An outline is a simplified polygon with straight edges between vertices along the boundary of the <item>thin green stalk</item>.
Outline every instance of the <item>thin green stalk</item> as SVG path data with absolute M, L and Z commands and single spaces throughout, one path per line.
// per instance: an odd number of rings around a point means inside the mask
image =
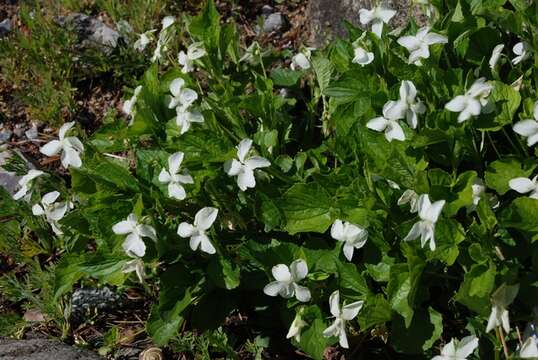
M 498 158 L 501 158 L 501 156 L 493 141 L 493 140 L 490 135 L 489 132 L 486 132 L 488 138 Z
M 515 151 L 521 156 L 522 156 L 523 158 L 524 154 L 519 147 L 516 146 L 512 140 L 504 127 L 503 126 L 502 131 L 503 133 L 514 150 Z
M 269 167 L 267 168 L 265 168 L 264 171 L 265 171 L 276 178 L 288 184 L 291 184 L 295 182 L 281 174 L 279 170 Z
M 263 60 L 263 58 L 261 52 L 259 53 L 260 63 L 265 80 L 266 78 L 267 80 L 267 75 Z
M 477 147 L 476 138 L 477 138 L 476 134 L 476 130 L 471 125 L 470 129 L 471 129 L 473 144 L 474 149 L 480 161 L 480 165 L 481 167 L 484 163 L 481 152 L 478 146 Z

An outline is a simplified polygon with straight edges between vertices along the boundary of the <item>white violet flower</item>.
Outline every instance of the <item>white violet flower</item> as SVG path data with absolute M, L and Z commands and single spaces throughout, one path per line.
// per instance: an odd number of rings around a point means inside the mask
M 290 326 L 290 327 L 286 336 L 287 339 L 293 338 L 298 342 L 300 342 L 301 331 L 303 327 L 304 327 L 308 324 L 302 319 L 301 312 L 298 312 Z
M 138 52 L 143 52 L 147 46 L 148 45 L 150 44 L 153 38 L 153 34 L 156 30 L 157 29 L 153 29 L 140 34 L 139 33 L 139 38 L 136 40 L 133 46 L 135 50 L 140 51 Z
M 536 342 L 537 341 L 536 337 L 532 336 L 529 336 L 524 342 L 521 346 L 518 356 L 523 359 L 530 358 L 538 358 L 538 346 Z
M 491 299 L 492 307 L 486 330 L 488 332 L 501 325 L 507 334 L 510 330 L 508 306 L 513 302 L 516 297 L 519 290 L 519 284 L 511 285 L 502 284 L 492 295 Z
M 170 15 L 164 17 L 161 22 L 162 26 L 161 32 L 163 30 L 165 30 L 171 26 L 175 21 L 175 17 Z
M 334 336 L 339 338 L 339 345 L 346 349 L 349 347 L 345 327 L 346 321 L 350 321 L 356 317 L 364 304 L 364 301 L 359 301 L 344 305 L 341 309 L 340 304 L 340 300 L 339 291 L 337 290 L 330 295 L 329 301 L 331 314 L 333 315 L 335 319 L 332 325 L 331 325 L 323 331 L 323 337 L 329 337 Z
M 358 249 L 362 248 L 365 244 L 367 240 L 368 234 L 367 230 L 346 221 L 344 223 L 342 220 L 336 219 L 331 228 L 331 237 L 336 240 L 344 243 L 343 247 L 343 251 L 344 255 L 348 261 L 352 260 L 354 249 Z
M 383 107 L 383 116 L 374 118 L 369 121 L 366 125 L 367 128 L 380 132 L 384 132 L 386 140 L 390 142 L 394 139 L 401 141 L 405 141 L 405 135 L 402 128 L 398 122 L 396 117 L 391 114 L 392 108 L 396 106 L 396 101 L 388 101 Z
M 514 132 L 527 138 L 527 145 L 530 147 L 534 145 L 538 142 L 538 101 L 534 103 L 533 115 L 534 119 L 527 119 L 517 122 L 513 127 Z
M 75 122 L 68 122 L 61 126 L 59 130 L 59 139 L 51 141 L 40 148 L 40 152 L 50 157 L 61 153 L 61 162 L 64 167 L 67 168 L 71 166 L 75 168 L 80 168 L 82 164 L 80 157 L 80 155 L 84 150 L 83 145 L 77 137 L 66 137 L 66 133 L 75 125 Z
M 181 50 L 178 55 L 178 60 L 179 64 L 183 66 L 182 73 L 186 74 L 194 70 L 194 61 L 206 55 L 206 51 L 203 47 L 203 42 L 197 42 L 192 44 L 188 47 L 187 52 Z
M 299 301 L 304 302 L 308 302 L 311 298 L 311 294 L 308 288 L 298 285 L 298 282 L 304 279 L 308 273 L 308 268 L 306 262 L 301 259 L 292 262 L 289 267 L 284 264 L 279 264 L 272 267 L 272 274 L 276 281 L 271 282 L 264 287 L 263 291 L 266 295 L 273 296 L 279 295 L 286 299 L 294 297 Z
M 19 179 L 18 184 L 20 188 L 13 196 L 13 200 L 18 200 L 26 196 L 30 190 L 33 180 L 38 177 L 44 174 L 46 174 L 42 171 L 33 169 L 30 169 L 27 174 L 23 176 Z
M 478 346 L 479 341 L 477 337 L 473 335 L 465 337 L 459 342 L 458 339 L 452 338 L 450 342 L 444 346 L 442 350 L 440 355 L 435 356 L 432 360 L 466 360 L 469 355 L 471 355 Z
M 254 170 L 260 168 L 268 167 L 272 164 L 266 159 L 259 156 L 255 156 L 247 157 L 252 145 L 252 140 L 247 138 L 242 140 L 237 146 L 237 159 L 229 160 L 224 163 L 224 171 L 230 176 L 237 176 L 237 184 L 242 191 L 255 187 L 256 183 L 254 175 Z
M 530 54 L 528 53 L 529 47 L 528 43 L 524 42 L 520 42 L 516 44 L 515 44 L 512 50 L 516 56 L 512 60 L 512 64 L 516 65 L 530 57 Z
M 472 200 L 473 202 L 472 209 L 475 209 L 479 202 L 486 189 L 486 188 L 483 181 L 479 178 L 475 178 L 472 185 L 471 184 L 472 192 Z
M 32 213 L 36 216 L 46 215 L 45 216 L 48 222 L 54 223 L 62 219 L 67 211 L 69 205 L 65 202 L 55 202 L 61 194 L 57 191 L 53 191 L 44 195 L 41 200 L 40 204 L 33 205 L 32 209 Z
M 300 52 L 293 56 L 291 61 L 290 68 L 293 70 L 297 70 L 301 69 L 303 70 L 307 70 L 311 67 L 310 60 L 312 51 L 316 49 L 308 46 L 307 48 L 303 48 Z
M 363 48 L 359 46 L 359 47 L 354 48 L 354 58 L 352 59 L 352 63 L 355 63 L 364 66 L 371 63 L 374 59 L 374 55 L 373 52 L 369 52 Z
M 404 80 L 401 84 L 399 91 L 400 95 L 400 99 L 392 106 L 387 110 L 388 118 L 395 119 L 401 119 L 405 118 L 410 127 L 415 130 L 418 125 L 418 114 L 422 114 L 425 113 L 426 109 L 425 105 L 420 100 L 416 98 L 417 92 L 415 85 L 410 81 Z
M 500 45 L 496 45 L 492 51 L 492 54 L 490 58 L 488 63 L 490 68 L 493 69 L 494 69 L 502 54 L 502 50 L 504 49 L 504 44 L 498 44 Z
M 409 203 L 410 205 L 410 213 L 414 213 L 418 212 L 418 201 L 419 197 L 417 193 L 413 190 L 409 189 L 405 191 L 404 192 L 398 200 L 396 204 L 400 206 Z
M 177 232 L 180 237 L 185 238 L 190 238 L 189 244 L 192 250 L 195 251 L 200 247 L 201 250 L 209 254 L 214 254 L 216 250 L 206 233 L 215 221 L 218 214 L 218 209 L 211 207 L 204 207 L 196 213 L 193 225 L 183 221 L 179 226 Z
M 463 95 L 459 95 L 450 101 L 445 105 L 445 109 L 452 112 L 459 112 L 458 121 L 460 123 L 467 120 L 472 116 L 476 116 L 480 114 L 482 109 L 487 103 L 487 99 L 493 87 L 491 84 L 487 83 L 486 78 L 480 78 L 474 82 L 469 90 Z
M 163 168 L 160 173 L 158 178 L 161 183 L 168 184 L 168 195 L 172 198 L 182 200 L 186 198 L 186 192 L 182 185 L 185 184 L 193 184 L 194 182 L 192 176 L 187 172 L 189 171 L 185 169 L 180 173 L 182 163 L 184 156 L 184 152 L 177 152 L 168 157 L 168 169 Z
M 175 78 L 170 84 L 169 89 L 172 96 L 167 98 L 167 105 L 169 109 L 173 109 L 179 106 L 188 107 L 194 103 L 198 98 L 198 94 L 193 90 L 189 88 L 185 87 L 185 80 L 182 78 Z
M 135 272 L 140 282 L 140 283 L 144 283 L 144 281 L 147 277 L 145 271 L 143 259 L 137 258 L 130 261 L 126 262 L 122 268 L 122 272 L 125 273 Z
M 409 35 L 400 37 L 397 41 L 400 45 L 406 48 L 410 53 L 408 61 L 410 64 L 421 65 L 420 59 L 426 59 L 430 57 L 429 45 L 448 43 L 448 38 L 439 34 L 430 32 L 430 27 L 425 26 L 419 29 L 415 35 Z
M 421 241 L 421 248 L 429 241 L 431 250 L 434 251 L 436 247 L 434 234 L 435 232 L 435 225 L 444 206 L 446 201 L 442 200 L 437 201 L 432 204 L 428 194 L 421 194 L 418 199 L 418 213 L 420 220 L 414 224 L 408 234 L 404 239 L 404 241 L 410 241 L 420 237 Z
M 180 129 L 180 134 L 186 133 L 190 128 L 192 123 L 204 123 L 204 116 L 199 111 L 191 111 L 192 105 L 198 98 L 198 94 L 192 89 L 184 87 L 185 83 L 184 79 L 178 78 L 172 81 L 170 85 L 170 90 L 172 97 L 167 98 L 167 104 L 170 109 L 176 108 L 176 123 Z
M 143 257 L 145 254 L 146 247 L 142 237 L 148 237 L 154 241 L 158 240 L 157 239 L 156 231 L 152 226 L 144 224 L 138 222 L 138 217 L 132 213 L 128 215 L 126 220 L 121 221 L 113 226 L 112 231 L 118 235 L 127 235 L 122 245 L 122 247 L 129 257 Z
M 523 177 L 514 178 L 509 181 L 509 187 L 519 193 L 523 194 L 530 193 L 529 197 L 533 199 L 538 199 L 538 175 L 530 179 Z
M 125 114 L 131 118 L 129 125 L 132 125 L 136 111 L 135 106 L 137 102 L 138 98 L 139 95 L 142 89 L 142 85 L 140 85 L 136 87 L 132 96 L 130 99 L 125 101 L 123 105 L 122 110 Z
M 383 27 L 383 23 L 388 24 L 392 17 L 396 16 L 396 11 L 394 10 L 385 8 L 381 6 L 377 6 L 370 10 L 366 9 L 359 9 L 359 20 L 362 25 L 366 25 L 372 22 L 372 32 L 379 38 L 381 38 Z
M 176 107 L 176 123 L 180 130 L 180 134 L 186 133 L 190 128 L 192 123 L 203 123 L 204 119 L 203 114 L 198 111 L 191 111 L 190 107 L 181 106 Z
M 170 26 L 175 22 L 175 18 L 172 16 L 165 16 L 162 21 L 162 26 L 157 43 L 157 45 L 153 55 L 150 62 L 154 62 L 160 60 L 162 58 L 168 47 L 167 46 L 171 39 L 173 34 L 173 28 Z

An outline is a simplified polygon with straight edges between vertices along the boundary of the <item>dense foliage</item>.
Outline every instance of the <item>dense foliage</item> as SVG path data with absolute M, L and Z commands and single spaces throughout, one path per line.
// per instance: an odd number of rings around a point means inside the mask
M 87 139 L 73 124 L 64 124 L 58 138 L 40 148 L 46 156 L 59 155 L 70 176 L 35 174 L 16 201 L 3 192 L 0 237 L 24 239 L 31 232 L 44 246 L 63 250 L 54 272 L 53 298 L 60 301 L 80 281 L 92 279 L 121 288 L 142 283 L 149 298 L 156 297 L 145 329 L 157 345 L 164 346 L 185 328 L 200 332 L 221 327 L 231 314 L 247 315 L 252 333 L 270 337 L 270 345 L 281 348 L 288 341 L 313 359 L 321 359 L 327 347 L 339 344 L 351 353 L 402 353 L 431 358 L 453 338 L 460 339 L 443 348 L 443 360 L 461 345 L 460 356 L 479 359 L 524 356 L 535 349 L 533 308 L 538 294 L 537 222 L 538 208 L 534 142 L 538 141 L 537 77 L 534 52 L 538 45 L 538 4 L 524 0 L 433 0 L 423 9 L 430 15 L 428 28 L 419 28 L 412 18 L 405 28 L 392 31 L 386 23 L 393 14 L 390 10 L 361 11 L 361 21 L 375 31 L 364 31 L 349 25 L 349 40 L 336 39 L 326 49 L 304 49 L 293 57 L 291 70 L 280 56 L 253 44 L 242 50 L 234 23 L 222 24 L 212 1 L 182 29 L 169 17 L 154 35 L 158 42 L 153 61 L 123 107 L 129 118 L 110 121 Z M 178 58 L 165 49 L 178 36 L 187 40 Z

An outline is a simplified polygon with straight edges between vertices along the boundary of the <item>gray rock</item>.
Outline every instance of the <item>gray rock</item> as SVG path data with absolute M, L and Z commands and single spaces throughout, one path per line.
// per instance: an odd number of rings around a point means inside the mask
M 38 130 L 36 125 L 34 124 L 30 129 L 25 132 L 25 135 L 29 140 L 33 140 L 37 138 L 38 136 Z
M 347 31 L 343 21 L 347 21 L 358 27 L 363 27 L 359 21 L 359 10 L 362 8 L 371 9 L 375 2 L 371 0 L 309 0 L 306 12 L 309 34 L 307 41 L 310 46 L 318 47 L 322 47 L 336 37 L 346 37 Z M 397 28 L 406 25 L 411 15 L 419 25 L 425 25 L 426 19 L 421 12 L 419 7 L 412 4 L 412 0 L 384 0 L 383 5 L 392 9 L 397 10 L 397 14 L 390 22 L 391 29 Z
M 25 131 L 25 125 L 21 124 L 17 124 L 13 130 L 13 133 L 19 138 L 21 138 L 23 135 Z
M 78 36 L 83 46 L 97 46 L 102 48 L 106 51 L 109 51 L 117 46 L 120 35 L 117 31 L 109 27 L 101 21 L 95 18 L 79 13 L 73 13 L 66 16 L 60 16 L 55 19 L 57 24 L 63 27 L 74 29 Z
M 4 187 L 11 195 L 15 194 L 18 184 L 20 177 L 15 174 L 16 173 L 6 171 L 2 167 L 12 155 L 10 151 L 0 149 L 0 186 Z
M 110 288 L 108 287 L 96 288 L 89 287 L 85 288 L 79 288 L 74 291 L 72 296 L 71 319 L 75 324 L 79 324 L 90 318 L 95 313 L 109 312 L 121 306 L 122 302 L 121 297 Z
M 17 176 L 14 172 L 4 170 L 2 166 L 15 154 L 25 162 L 26 169 L 33 169 L 36 167 L 28 161 L 22 154 L 21 152 L 15 149 L 10 150 L 0 147 L 0 186 L 4 187 L 9 193 L 13 195 L 19 187 L 18 182 L 21 176 Z
M 0 359 L 5 360 L 102 360 L 103 358 L 88 350 L 76 348 L 55 340 L 41 339 L 18 340 L 5 338 L 0 338 Z
M 11 22 L 9 19 L 4 19 L 4 20 L 0 22 L 0 36 L 6 35 L 7 34 L 11 31 L 12 27 Z
M 273 32 L 280 31 L 285 27 L 286 23 L 286 18 L 279 12 L 275 13 L 273 13 L 267 16 L 264 21 L 263 27 L 263 31 L 267 33 Z
M 269 5 L 264 5 L 262 8 L 261 13 L 262 11 L 262 15 L 267 16 L 268 16 L 272 13 L 273 13 L 274 8 Z
M 13 133 L 11 130 L 7 129 L 0 129 L 0 144 L 4 143 L 10 140 L 11 137 Z

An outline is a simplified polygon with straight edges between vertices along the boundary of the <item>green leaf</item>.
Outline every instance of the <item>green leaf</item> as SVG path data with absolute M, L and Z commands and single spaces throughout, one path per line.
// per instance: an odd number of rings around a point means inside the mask
M 257 192 L 260 199 L 260 203 L 259 208 L 258 215 L 260 219 L 264 224 L 264 230 L 267 232 L 273 229 L 281 226 L 283 220 L 283 216 L 275 201 L 273 197 L 268 196 L 261 192 Z
M 358 318 L 361 330 L 365 331 L 374 326 L 383 324 L 391 320 L 392 316 L 392 311 L 390 303 L 388 302 L 382 294 L 378 294 L 374 295 L 370 295 L 366 300 L 363 307 L 359 313 Z
M 495 213 L 493 212 L 489 197 L 483 197 L 479 202 L 476 208 L 477 213 L 479 217 L 481 223 L 486 226 L 487 229 L 492 231 L 497 224 L 497 219 Z
M 408 354 L 424 354 L 424 351 L 431 347 L 435 340 L 439 338 L 442 332 L 442 318 L 440 314 L 431 308 L 428 308 L 428 311 L 422 309 L 418 310 L 410 326 L 406 325 L 401 317 L 396 317 L 392 322 L 392 330 L 391 343 L 398 352 L 402 352 Z
M 84 260 L 80 257 L 75 254 L 71 254 L 63 257 L 57 265 L 55 269 L 54 288 L 55 289 L 54 296 L 55 300 L 59 299 L 62 295 L 71 290 L 72 286 L 85 275 L 80 269 L 80 265 Z
M 312 59 L 312 66 L 316 75 L 316 78 L 322 94 L 325 92 L 329 85 L 331 79 L 331 75 L 333 71 L 333 65 L 328 59 L 317 56 Z
M 159 302 L 153 305 L 150 316 L 146 324 L 146 330 L 157 346 L 165 346 L 171 338 L 176 335 L 184 319 L 183 313 L 191 303 L 197 294 L 192 285 L 196 280 L 186 267 L 182 264 L 176 264 L 167 268 L 160 276 L 161 283 L 160 287 Z
M 194 310 L 191 314 L 191 320 L 193 327 L 202 330 L 215 329 L 222 325 L 226 318 L 230 313 L 236 309 L 237 305 L 236 303 L 239 298 L 237 294 L 227 290 L 217 289 L 211 292 L 206 291 L 197 304 Z
M 410 245 L 402 244 L 403 250 L 408 260 L 408 264 L 398 264 L 391 266 L 390 274 L 386 292 L 389 301 L 393 309 L 405 318 L 405 325 L 409 327 L 414 315 L 414 304 L 416 294 L 419 288 L 419 284 L 425 264 L 424 260 L 416 253 Z
M 521 98 L 520 93 L 511 86 L 507 84 L 500 82 L 495 82 L 495 86 L 493 90 L 489 99 L 494 102 L 499 106 L 500 104 L 500 113 L 498 109 L 497 110 L 498 115 L 495 116 L 495 121 L 500 125 L 511 124 L 515 114 L 521 102 Z
M 119 256 L 110 254 L 96 253 L 91 253 L 87 254 L 71 254 L 64 256 L 55 268 L 55 280 L 54 285 L 55 291 L 54 298 L 57 299 L 64 294 L 72 289 L 73 285 L 82 278 L 86 276 L 92 277 L 97 279 L 102 283 L 108 283 L 114 285 L 120 285 L 124 279 L 124 275 L 121 270 L 126 260 L 123 256 Z
M 531 232 L 538 232 L 538 222 L 535 220 L 538 219 L 538 200 L 527 197 L 519 197 L 512 202 L 509 207 L 502 212 L 500 216 L 500 221 L 503 226 Z
M 301 335 L 300 344 L 300 348 L 307 354 L 314 359 L 319 360 L 323 360 L 325 348 L 329 345 L 327 338 L 323 336 L 323 332 L 327 327 L 323 320 L 316 318 L 308 328 Z
M 161 346 L 166 345 L 171 338 L 177 334 L 180 327 L 184 320 L 181 314 L 186 307 L 191 303 L 191 295 L 188 289 L 181 300 L 177 301 L 173 308 L 167 311 L 162 311 L 160 304 L 154 304 L 151 311 L 150 316 L 146 324 L 146 330 L 153 340 L 156 345 Z
M 473 193 L 472 186 L 474 182 L 477 177 L 477 173 L 474 171 L 467 171 L 459 175 L 455 183 L 451 188 L 451 192 L 455 195 L 456 199 L 447 199 L 448 201 L 444 210 L 443 211 L 446 216 L 452 216 L 456 214 L 458 210 L 464 207 L 472 205 L 473 201 Z
M 495 161 L 487 168 L 485 175 L 485 182 L 488 187 L 493 189 L 501 195 L 503 195 L 510 190 L 509 185 L 510 180 L 517 177 L 529 177 L 532 173 L 536 165 L 529 162 L 522 163 L 514 158 L 507 158 Z
M 498 44 L 503 42 L 499 33 L 490 27 L 485 27 L 470 33 L 468 47 L 464 57 L 466 61 L 469 61 L 479 65 L 485 59 L 489 61 L 493 48 Z M 494 0 L 487 0 L 492 1 Z
M 505 125 L 511 124 L 516 112 L 520 105 L 521 101 L 521 97 L 518 91 L 517 91 L 511 86 L 495 80 L 494 84 L 494 88 L 488 100 L 496 104 L 496 110 L 491 114 L 487 114 L 478 118 L 475 126 L 481 130 L 488 130 L 497 131 Z
M 430 321 L 434 328 L 431 337 L 423 344 L 422 349 L 425 351 L 430 349 L 433 345 L 441 336 L 443 332 L 442 314 L 434 310 L 433 308 L 429 307 L 428 309 Z
M 453 219 L 440 219 L 437 223 L 435 228 L 436 250 L 432 253 L 430 253 L 433 257 L 442 261 L 449 266 L 455 262 L 459 254 L 458 244 L 465 240 L 465 231 L 460 223 Z
M 135 192 L 139 191 L 139 187 L 138 182 L 135 177 L 131 174 L 127 166 L 119 162 L 101 158 L 96 158 L 85 164 L 86 166 L 79 169 L 74 169 L 70 172 L 76 178 L 75 182 L 76 189 L 80 189 L 81 192 L 88 193 L 96 188 L 112 192 L 120 191 L 123 192 Z M 80 178 L 85 176 L 87 179 Z M 90 181 L 94 182 L 93 186 Z
M 414 311 L 409 302 L 408 297 L 411 291 L 411 279 L 409 275 L 407 264 L 392 265 L 387 290 L 387 296 L 392 308 L 393 309 L 404 317 L 406 324 L 410 323 L 413 317 Z
M 290 87 L 296 85 L 298 80 L 302 77 L 302 71 L 296 71 L 288 69 L 278 68 L 271 71 L 271 78 L 276 86 L 281 86 Z
M 161 169 L 160 167 L 167 164 L 167 160 L 170 154 L 168 152 L 160 150 L 138 150 L 136 153 L 137 162 L 136 165 L 136 175 L 148 184 L 151 184 L 152 180 L 155 175 L 159 173 Z
M 388 282 L 390 274 L 390 268 L 394 263 L 395 259 L 385 255 L 378 264 L 365 264 L 369 275 L 377 282 Z
M 369 294 L 369 290 L 365 279 L 360 273 L 355 265 L 351 263 L 347 263 L 338 262 L 337 265 L 339 276 L 338 281 L 339 287 L 344 295 L 351 298 L 356 299 L 363 299 Z
M 455 300 L 466 306 L 471 310 L 485 316 L 489 313 L 490 303 L 489 294 L 494 290 L 496 270 L 495 265 L 480 264 L 476 264 L 471 267 L 471 270 L 464 275 L 464 280 L 459 289 L 455 297 Z
M 306 184 L 295 184 L 284 194 L 279 205 L 284 213 L 286 221 L 286 229 L 291 235 L 300 232 L 317 232 L 322 233 L 326 231 L 332 222 L 330 211 L 331 203 L 331 199 L 328 192 L 322 186 L 317 183 L 310 183 Z
M 487 10 L 495 10 L 506 3 L 508 1 L 506 0 L 471 0 L 470 3 L 471 11 L 473 15 L 481 14 L 485 12 Z
M 240 282 L 240 268 L 235 264 L 225 258 L 218 256 L 220 257 L 213 257 L 209 263 L 207 271 L 210 279 L 219 287 L 224 288 L 230 290 L 235 288 L 239 286 Z
M 105 161 L 94 169 L 96 173 L 101 175 L 103 179 L 112 183 L 116 185 L 120 189 L 124 190 L 137 191 L 139 190 L 138 184 L 136 180 L 132 175 L 127 168 L 111 161 Z
M 194 36 L 209 43 L 210 46 L 217 46 L 216 42 L 211 44 L 211 41 L 216 41 L 218 38 L 218 30 L 220 27 L 220 16 L 216 8 L 213 0 L 206 0 L 206 4 L 200 14 L 194 17 L 191 22 L 189 26 L 189 32 Z

